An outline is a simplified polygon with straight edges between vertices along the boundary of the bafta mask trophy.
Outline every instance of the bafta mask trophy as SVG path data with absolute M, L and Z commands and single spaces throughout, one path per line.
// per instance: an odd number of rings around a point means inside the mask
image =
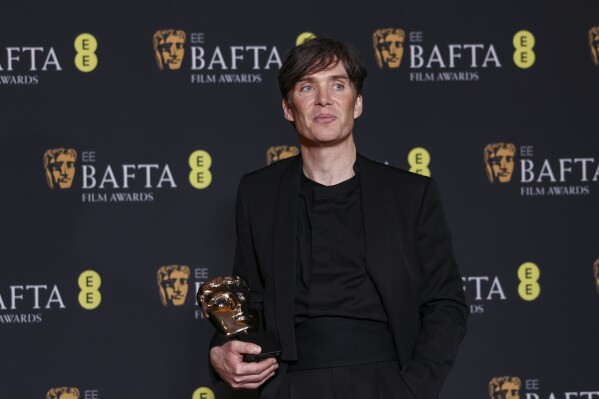
M 270 357 L 277 357 L 280 353 L 279 346 L 273 336 L 269 332 L 261 330 L 261 324 L 259 314 L 255 307 L 253 295 L 247 284 L 240 277 L 218 277 L 202 284 L 197 295 L 198 302 L 205 317 L 209 320 L 216 330 L 231 338 L 236 338 L 243 341 L 254 343 L 262 347 L 262 352 L 258 354 L 244 354 L 244 361 L 258 361 Z

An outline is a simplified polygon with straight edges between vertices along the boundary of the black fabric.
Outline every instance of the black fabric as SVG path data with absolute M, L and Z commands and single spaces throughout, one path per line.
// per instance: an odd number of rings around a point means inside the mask
M 452 250 L 450 233 L 445 220 L 439 192 L 433 179 L 374 162 L 358 154 L 367 271 L 374 284 L 384 306 L 398 355 L 402 378 L 419 399 L 437 399 L 443 383 L 453 364 L 460 342 L 465 335 L 468 312 L 464 297 L 463 284 Z M 258 171 L 245 175 L 239 185 L 237 201 L 237 243 L 233 273 L 245 279 L 256 294 L 263 298 L 263 313 L 266 329 L 278 336 L 282 349 L 279 373 L 262 387 L 260 397 L 266 399 L 276 398 L 288 364 L 297 360 L 295 333 L 294 290 L 296 278 L 297 250 L 297 211 L 302 169 L 300 156 L 284 159 Z
M 384 361 L 397 361 L 398 357 L 388 323 L 382 322 L 335 317 L 320 317 L 308 319 L 296 326 L 296 340 L 298 361 L 290 364 L 288 370 L 294 372 L 302 370 L 374 363 Z
M 288 373 L 283 376 L 283 381 L 276 397 L 278 399 L 307 399 L 311 398 L 326 399 L 415 399 L 416 397 L 408 387 L 400 370 L 398 362 L 390 361 L 364 365 L 310 370 Z
M 366 261 L 359 175 L 359 169 L 356 164 L 353 169 L 356 173 L 352 178 L 332 186 L 322 185 L 302 175 L 298 201 L 298 266 L 296 271 L 295 296 L 295 322 L 298 323 L 310 317 L 335 316 L 386 322 L 387 318 L 379 296 L 366 270 Z

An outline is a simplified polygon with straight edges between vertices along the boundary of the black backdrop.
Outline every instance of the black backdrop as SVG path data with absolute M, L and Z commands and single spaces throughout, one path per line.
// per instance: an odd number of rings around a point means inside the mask
M 230 272 L 234 242 L 234 195 L 241 174 L 265 166 L 269 147 L 297 145 L 293 130 L 283 118 L 276 78 L 279 63 L 301 32 L 313 32 L 355 44 L 370 70 L 364 93 L 365 112 L 356 124 L 355 136 L 360 152 L 373 159 L 409 170 L 408 152 L 424 147 L 430 156 L 429 170 L 440 184 L 472 313 L 466 340 L 441 396 L 445 398 L 486 398 L 490 381 L 497 377 L 517 377 L 520 398 L 599 398 L 597 333 L 599 298 L 593 265 L 598 258 L 599 149 L 596 90 L 599 85 L 599 67 L 594 64 L 587 34 L 599 24 L 599 2 L 586 2 L 552 5 L 542 2 L 349 2 L 328 5 L 309 0 L 300 3 L 187 1 L 134 4 L 33 2 L 3 3 L 0 15 L 0 132 L 5 168 L 1 168 L 0 315 L 2 398 L 41 398 L 61 387 L 77 388 L 81 398 L 193 398 L 230 397 L 226 390 L 212 386 L 205 367 L 211 326 L 197 313 L 194 295 L 198 282 Z M 154 33 L 169 28 L 187 33 L 180 70 L 158 69 L 152 42 Z M 378 68 L 372 41 L 373 32 L 386 27 L 405 31 L 403 59 L 399 68 Z M 44 170 L 44 153 L 57 148 L 73 149 L 77 154 L 71 188 L 49 187 Z M 162 304 L 156 274 L 165 265 L 189 266 L 188 291 L 183 304 Z M 488 181 L 483 149 L 493 143 L 513 143 L 515 150 L 510 182 Z M 74 40 L 84 32 L 97 41 L 97 65 L 88 73 L 77 69 Z M 200 149 L 210 154 L 211 184 L 199 190 L 190 184 L 190 155 Z M 523 49 L 532 65 L 522 69 L 514 63 L 514 34 L 529 31 L 521 43 L 535 45 Z M 529 261 L 541 271 L 538 281 L 525 279 L 533 274 L 518 269 Z M 217 47 L 223 57 L 207 69 Z M 232 50 L 243 57 L 232 70 Z M 123 168 L 133 175 L 124 188 Z M 450 51 L 461 54 L 451 67 Z M 94 167 L 96 183 L 88 176 Z

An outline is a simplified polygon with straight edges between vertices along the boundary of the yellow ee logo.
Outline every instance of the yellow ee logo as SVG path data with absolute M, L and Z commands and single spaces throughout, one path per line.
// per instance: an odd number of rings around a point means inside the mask
M 538 298 L 540 294 L 541 288 L 538 282 L 540 275 L 540 270 L 538 266 L 531 262 L 526 262 L 520 266 L 517 273 L 520 281 L 518 288 L 518 292 L 521 298 L 527 301 L 532 301 Z
M 192 399 L 215 399 L 215 395 L 213 391 L 209 388 L 207 387 L 201 387 L 194 391 L 192 395 Z
M 428 167 L 430 163 L 431 159 L 429 152 L 424 148 L 420 147 L 416 147 L 409 152 L 408 157 L 408 162 L 410 167 L 409 171 L 413 173 L 419 174 L 430 177 L 432 173 Z
M 101 278 L 99 274 L 92 270 L 86 270 L 80 274 L 78 281 L 78 285 L 81 290 L 78 297 L 80 305 L 85 309 L 90 310 L 96 309 L 100 305 L 102 297 L 99 289 L 101 285 Z
M 513 45 L 515 49 L 513 56 L 513 60 L 516 66 L 522 69 L 527 69 L 534 65 L 536 58 L 535 52 L 533 50 L 535 43 L 535 39 L 534 35 L 530 32 L 525 30 L 521 30 L 514 35 L 513 40 Z
M 316 35 L 310 32 L 304 32 L 297 36 L 296 41 L 296 46 L 298 46 L 302 44 L 306 41 L 311 39 L 316 38 Z
M 82 33 L 75 39 L 74 46 L 77 53 L 75 60 L 75 64 L 78 69 L 83 72 L 92 72 L 97 66 L 98 62 L 98 58 L 95 53 L 97 49 L 97 40 L 93 35 L 86 33 Z
M 197 189 L 205 189 L 212 183 L 212 174 L 210 170 L 212 163 L 212 159 L 209 153 L 203 150 L 197 150 L 192 153 L 189 158 L 189 165 L 191 169 L 189 176 L 190 185 Z

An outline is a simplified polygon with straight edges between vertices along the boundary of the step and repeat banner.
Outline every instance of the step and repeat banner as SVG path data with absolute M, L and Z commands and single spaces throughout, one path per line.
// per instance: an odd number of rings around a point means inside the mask
M 552 6 L 541 1 L 511 3 L 386 1 L 325 4 L 318 2 L 209 2 L 197 0 L 134 4 L 30 2 L 4 4 L 0 19 L 0 109 L 2 154 L 0 212 L 0 369 L 0 398 L 79 399 L 145 398 L 206 399 L 254 396 L 213 385 L 207 373 L 208 343 L 213 329 L 198 309 L 194 295 L 202 282 L 231 272 L 234 246 L 234 203 L 237 184 L 243 174 L 299 152 L 293 127 L 284 120 L 276 76 L 287 51 L 313 32 L 354 44 L 369 68 L 364 93 L 364 112 L 353 131 L 360 152 L 369 158 L 438 179 L 471 312 L 468 335 L 440 397 L 467 399 L 599 399 L 599 121 L 599 2 Z

